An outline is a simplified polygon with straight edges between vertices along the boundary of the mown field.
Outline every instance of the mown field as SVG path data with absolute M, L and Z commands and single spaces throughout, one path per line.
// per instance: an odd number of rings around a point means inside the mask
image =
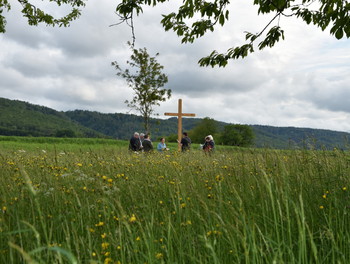
M 139 154 L 131 153 L 127 150 L 128 142 L 87 139 L 57 139 L 0 137 L 0 263 L 326 263 L 350 263 L 350 195 L 350 152 L 335 149 L 331 151 L 290 150 L 286 151 L 263 149 L 218 148 L 214 154 L 209 157 L 195 147 L 190 153 L 179 153 L 173 150 L 167 153 Z M 171 149 L 175 150 L 176 146 L 171 144 Z

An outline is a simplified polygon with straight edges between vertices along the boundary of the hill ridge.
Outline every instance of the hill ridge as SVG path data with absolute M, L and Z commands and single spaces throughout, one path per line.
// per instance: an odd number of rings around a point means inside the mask
M 97 111 L 84 110 L 62 111 L 58 111 L 48 107 L 33 104 L 18 100 L 12 100 L 0 97 L 0 135 L 23 136 L 64 136 L 91 137 L 106 137 L 127 140 L 134 131 L 143 131 L 143 117 L 134 114 L 112 113 L 101 113 Z M 349 138 L 350 134 L 346 132 L 336 131 L 325 129 L 319 129 L 296 127 L 282 127 L 263 125 L 249 125 L 254 131 L 256 136 L 255 147 L 266 147 L 282 149 L 293 148 L 326 148 L 330 149 L 335 147 L 342 148 L 348 148 Z M 168 136 L 177 132 L 177 121 L 176 117 L 171 117 L 167 119 L 163 119 L 151 118 L 151 125 L 153 138 L 160 136 Z M 183 118 L 183 129 L 188 131 L 194 128 L 202 119 L 200 118 Z M 223 128 L 227 123 L 217 120 L 219 128 Z

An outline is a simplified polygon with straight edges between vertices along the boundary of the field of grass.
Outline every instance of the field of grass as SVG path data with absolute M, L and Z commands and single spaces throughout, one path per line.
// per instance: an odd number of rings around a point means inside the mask
M 128 143 L 110 140 L 10 138 L 0 137 L 0 263 L 210 263 L 350 263 L 350 195 L 350 154 L 339 150 L 325 151 L 292 150 L 284 151 L 261 149 L 218 148 L 214 154 L 209 156 L 196 149 L 189 153 L 178 153 L 174 151 L 166 153 L 140 154 L 130 153 L 127 149 Z

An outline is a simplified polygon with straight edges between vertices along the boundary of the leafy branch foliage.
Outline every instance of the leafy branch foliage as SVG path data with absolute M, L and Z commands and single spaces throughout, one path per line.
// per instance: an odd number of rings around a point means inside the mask
M 225 53 L 221 53 L 215 50 L 208 56 L 199 60 L 200 66 L 217 66 L 222 67 L 226 66 L 229 60 L 243 58 L 254 52 L 254 43 L 261 37 L 263 38 L 257 45 L 258 49 L 261 50 L 267 47 L 273 47 L 279 40 L 284 39 L 284 31 L 279 25 L 279 20 L 283 17 L 294 17 L 303 20 L 307 25 L 311 23 L 319 27 L 323 31 L 329 28 L 330 33 L 338 39 L 350 37 L 350 2 L 342 0 L 254 0 L 253 4 L 258 6 L 258 14 L 273 14 L 269 23 L 258 33 L 246 32 L 246 43 L 242 45 L 229 48 Z M 222 27 L 229 18 L 229 13 L 228 8 L 230 1 L 226 0 L 202 1 L 204 0 L 183 0 L 181 5 L 176 12 L 172 12 L 163 16 L 161 23 L 166 31 L 172 30 L 180 37 L 183 43 L 192 42 L 196 39 L 201 37 L 209 31 L 214 31 L 215 26 L 220 25 Z M 146 5 L 153 6 L 166 1 L 164 0 L 139 0 L 135 1 L 123 0 L 117 7 L 116 11 L 119 16 L 128 19 L 132 19 L 134 13 L 138 15 L 143 12 L 142 6 Z M 192 22 L 197 16 L 199 19 Z
M 112 66 L 114 66 L 117 71 L 117 76 L 120 76 L 125 79 L 129 87 L 133 89 L 134 93 L 134 96 L 131 101 L 127 100 L 125 102 L 129 108 L 134 109 L 140 113 L 144 119 L 144 127 L 147 132 L 150 132 L 150 119 L 151 115 L 155 114 L 154 106 L 159 106 L 160 102 L 164 102 L 171 97 L 171 89 L 160 89 L 168 82 L 168 78 L 166 74 L 162 73 L 164 67 L 157 62 L 156 57 L 151 57 L 148 53 L 146 48 L 140 49 L 135 49 L 129 41 L 128 44 L 132 52 L 130 59 L 127 63 L 132 69 L 122 69 L 117 61 L 112 62 Z M 155 56 L 159 56 L 158 52 Z
M 65 27 L 69 26 L 70 22 L 78 18 L 82 12 L 78 9 L 85 6 L 85 0 L 49 0 L 44 2 L 52 2 L 56 3 L 58 7 L 64 5 L 68 5 L 72 7 L 71 11 L 65 16 L 58 18 L 56 18 L 45 11 L 32 4 L 33 1 L 25 0 L 16 0 L 23 6 L 21 11 L 24 17 L 28 18 L 28 24 L 31 25 L 36 26 L 40 23 L 43 23 L 49 26 L 53 26 L 57 25 L 60 27 L 64 26 Z M 11 8 L 11 3 L 7 0 L 0 0 L 0 33 L 5 33 L 6 29 L 6 20 L 5 16 L 4 11 L 9 12 Z

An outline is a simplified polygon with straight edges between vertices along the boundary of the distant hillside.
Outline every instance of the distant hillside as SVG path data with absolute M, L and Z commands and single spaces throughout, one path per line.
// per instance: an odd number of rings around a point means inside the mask
M 143 132 L 143 118 L 137 115 L 116 113 L 114 114 L 106 114 L 97 112 L 80 110 L 61 112 L 42 106 L 35 105 L 20 101 L 0 98 L 0 135 L 33 136 L 65 136 L 65 133 L 72 131 L 74 136 L 81 137 L 109 137 L 119 139 L 129 139 L 134 131 Z M 349 133 L 318 129 L 287 127 L 277 127 L 257 125 L 252 125 L 255 135 L 255 146 L 281 149 L 300 148 L 305 148 L 310 149 L 315 148 L 320 149 L 324 148 L 331 149 L 335 147 L 345 149 L 349 149 Z M 151 121 L 152 137 L 155 139 L 160 136 L 167 136 L 177 133 L 177 118 L 170 118 L 165 120 L 153 118 Z M 183 124 L 184 130 L 188 131 L 194 128 L 202 119 L 197 118 L 183 118 Z M 223 122 L 218 122 L 219 128 L 221 129 L 227 124 Z
M 315 149 L 323 149 L 321 148 L 331 149 L 335 147 L 343 149 L 348 149 L 350 146 L 349 142 L 350 138 L 350 134 L 345 132 L 340 132 L 328 130 L 320 129 L 303 128 L 287 127 L 277 127 L 257 125 L 252 125 L 253 128 L 257 137 L 256 144 L 257 147 L 268 147 L 280 149 L 300 148 Z
M 140 116 L 129 114 L 123 114 L 119 113 L 111 114 L 105 114 L 97 112 L 78 110 L 73 111 L 68 111 L 64 113 L 73 120 L 84 126 L 95 130 L 108 136 L 118 139 L 129 139 L 134 131 L 140 132 L 144 132 L 143 118 Z M 172 134 L 177 133 L 177 118 L 172 118 L 165 120 L 152 118 L 150 123 L 152 131 L 152 137 L 156 138 L 159 136 L 166 136 Z M 191 130 L 201 120 L 197 118 L 183 118 L 183 126 L 184 130 Z
M 43 106 L 34 105 L 29 103 L 15 100 L 11 100 L 0 98 L 0 135 L 31 136 L 64 136 L 65 133 L 79 137 L 103 137 L 104 135 L 95 131 L 80 125 L 72 120 L 63 113 Z

